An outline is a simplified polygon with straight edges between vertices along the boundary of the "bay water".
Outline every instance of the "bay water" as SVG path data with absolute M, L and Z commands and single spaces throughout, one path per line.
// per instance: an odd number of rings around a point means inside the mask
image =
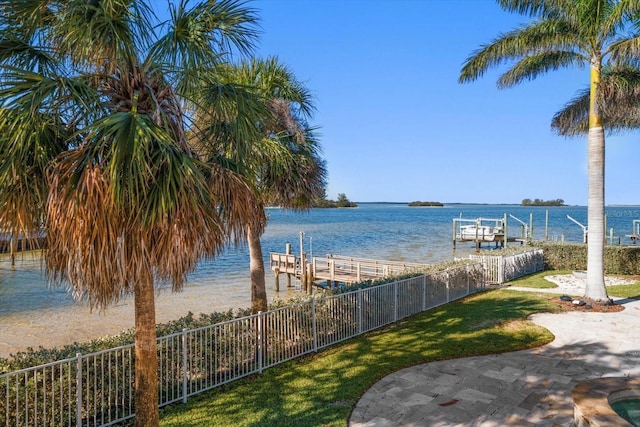
M 587 224 L 587 208 L 583 206 L 545 207 L 510 205 L 482 205 L 450 204 L 443 207 L 410 207 L 406 204 L 376 203 L 361 203 L 358 208 L 336 209 L 313 209 L 302 213 L 274 208 L 267 209 L 269 220 L 262 242 L 267 272 L 268 299 L 285 298 L 296 292 L 285 288 L 282 280 L 280 294 L 275 294 L 273 277 L 268 264 L 270 252 L 284 253 L 286 244 L 291 244 L 292 253 L 298 255 L 301 248 L 310 257 L 323 257 L 329 254 L 366 258 L 431 264 L 467 256 L 475 251 L 473 242 L 458 243 L 453 250 L 453 218 L 475 219 L 479 217 L 501 219 L 507 213 L 509 237 L 521 237 L 521 225 L 514 217 L 533 226 L 533 238 L 573 242 L 582 242 L 583 229 L 567 216 L 582 224 Z M 30 347 L 52 347 L 118 333 L 133 326 L 133 305 L 130 297 L 102 312 L 90 311 L 85 302 L 75 300 L 64 287 L 48 287 L 39 253 L 30 252 L 17 255 L 16 265 L 12 266 L 8 255 L 0 255 L 0 358 Z M 159 323 L 182 317 L 188 313 L 208 313 L 250 306 L 249 257 L 246 245 L 229 248 L 214 260 L 203 260 L 189 278 L 184 290 L 176 295 L 163 288 L 158 290 L 156 316 Z M 607 206 L 607 237 L 613 228 L 614 242 L 632 243 L 625 235 L 631 234 L 633 220 L 640 220 L 640 206 Z M 494 245 L 485 245 L 483 251 L 491 250 Z

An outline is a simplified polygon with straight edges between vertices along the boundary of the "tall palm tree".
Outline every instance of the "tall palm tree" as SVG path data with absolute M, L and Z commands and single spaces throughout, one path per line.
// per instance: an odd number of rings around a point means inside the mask
M 640 3 L 636 0 L 496 0 L 505 11 L 520 13 L 535 18 L 529 23 L 505 34 L 501 34 L 489 44 L 483 46 L 469 57 L 463 66 L 459 79 L 461 83 L 473 81 L 480 77 L 490 68 L 509 62 L 509 69 L 498 78 L 498 88 L 505 88 L 533 79 L 544 73 L 562 68 L 590 66 L 590 77 L 588 129 L 588 244 L 587 277 L 585 297 L 594 301 L 607 301 L 607 294 L 604 282 L 604 208 L 605 204 L 604 187 L 605 140 L 602 104 L 596 102 L 602 89 L 601 82 L 603 70 L 610 66 L 617 68 L 635 63 L 640 52 L 640 35 L 631 27 L 640 10 Z
M 13 169 L 7 160 L 0 167 L 0 204 L 10 200 L 12 189 L 6 184 L 14 170 L 24 183 L 28 165 L 46 166 L 46 185 L 36 179 L 31 186 L 37 189 L 27 222 L 16 216 L 1 219 L 18 227 L 32 227 L 44 213 L 47 237 L 46 270 L 52 283 L 68 283 L 76 296 L 86 298 L 91 307 L 102 308 L 131 293 L 135 299 L 135 384 L 136 426 L 158 425 L 158 367 L 155 324 L 155 285 L 167 282 L 177 291 L 183 286 L 186 276 L 203 256 L 215 256 L 231 239 L 244 237 L 248 218 L 256 218 L 254 192 L 239 174 L 222 163 L 212 164 L 201 161 L 188 143 L 194 134 L 193 119 L 201 111 L 218 113 L 247 136 L 232 143 L 245 145 L 258 138 L 243 109 L 252 110 L 251 99 L 240 89 L 218 83 L 215 70 L 232 49 L 247 52 L 256 36 L 254 11 L 234 0 L 203 1 L 192 6 L 186 1 L 168 6 L 171 16 L 158 37 L 154 31 L 158 23 L 147 2 L 131 0 L 0 0 L 0 114 L 2 153 L 18 153 L 20 162 Z M 214 127 L 196 135 L 201 138 L 216 138 Z
M 326 166 L 320 155 L 320 147 L 314 131 L 307 122 L 314 110 L 313 98 L 302 82 L 298 81 L 292 72 L 275 57 L 264 59 L 252 59 L 221 71 L 225 81 L 241 85 L 251 91 L 263 104 L 264 110 L 256 122 L 260 136 L 252 146 L 251 152 L 242 154 L 225 151 L 243 165 L 242 171 L 248 184 L 256 191 L 258 215 L 245 225 L 250 256 L 251 300 L 253 313 L 267 310 L 267 300 L 264 263 L 260 238 L 264 228 L 264 208 L 267 204 L 280 206 L 287 209 L 302 210 L 310 208 L 313 200 L 323 192 L 326 182 Z M 219 148 L 210 146 L 203 149 L 217 155 L 221 154 Z

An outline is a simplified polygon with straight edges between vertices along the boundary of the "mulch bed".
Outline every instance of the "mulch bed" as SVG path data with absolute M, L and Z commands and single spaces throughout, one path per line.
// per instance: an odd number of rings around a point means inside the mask
M 604 304 L 579 305 L 575 304 L 571 301 L 564 301 L 559 298 L 561 297 L 554 297 L 549 299 L 555 304 L 563 311 L 573 311 L 596 312 L 619 312 L 624 310 L 624 306 L 617 304 L 613 303 L 608 305 Z

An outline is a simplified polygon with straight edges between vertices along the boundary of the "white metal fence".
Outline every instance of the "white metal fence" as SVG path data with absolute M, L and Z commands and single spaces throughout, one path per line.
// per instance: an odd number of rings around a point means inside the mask
M 468 256 L 471 260 L 482 264 L 485 270 L 485 280 L 487 284 L 502 284 L 522 276 L 544 270 L 544 258 L 542 249 L 536 249 L 508 256 L 472 255 Z
M 484 288 L 484 273 L 481 264 L 471 264 L 466 266 L 327 297 L 314 298 L 304 303 L 158 338 L 159 366 L 159 406 L 186 401 L 188 397 L 252 374 L 259 373 L 264 369 L 312 352 L 465 296 Z M 134 417 L 134 353 L 132 344 L 47 364 L 0 375 L 0 426 L 109 426 Z

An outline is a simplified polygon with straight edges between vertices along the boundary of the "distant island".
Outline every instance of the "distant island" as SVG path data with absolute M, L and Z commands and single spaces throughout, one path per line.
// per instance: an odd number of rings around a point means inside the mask
M 444 206 L 443 203 L 439 202 L 431 201 L 413 201 L 408 204 L 408 206 L 431 206 L 440 207 Z
M 339 193 L 337 201 L 329 200 L 323 197 L 318 200 L 314 201 L 313 207 L 320 208 L 351 208 L 359 206 L 355 202 L 351 202 L 344 193 Z
M 522 206 L 566 206 L 566 205 L 563 199 L 548 200 L 534 199 L 535 200 L 527 199 L 523 199 L 521 203 Z

